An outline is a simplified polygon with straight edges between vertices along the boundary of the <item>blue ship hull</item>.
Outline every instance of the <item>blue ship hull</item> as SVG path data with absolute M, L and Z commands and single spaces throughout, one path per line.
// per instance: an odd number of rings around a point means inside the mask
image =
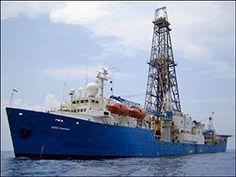
M 226 152 L 227 141 L 221 141 L 217 144 L 213 145 L 205 145 L 185 143 L 162 142 L 155 139 L 154 135 L 151 130 L 147 129 L 126 127 L 122 126 L 97 123 L 69 117 L 40 112 L 14 108 L 6 108 L 15 155 L 17 157 L 48 158 L 52 159 L 61 158 L 76 158 L 80 159 L 89 158 L 106 158 L 141 157 L 169 156 L 174 155 L 182 155 L 200 153 Z M 55 119 L 59 119 L 64 121 L 55 121 Z

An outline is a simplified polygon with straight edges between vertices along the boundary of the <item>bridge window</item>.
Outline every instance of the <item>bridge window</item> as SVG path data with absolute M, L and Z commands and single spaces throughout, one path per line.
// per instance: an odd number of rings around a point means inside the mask
M 84 100 L 81 100 L 81 103 L 84 103 Z
M 88 100 L 85 100 L 85 103 L 88 103 Z

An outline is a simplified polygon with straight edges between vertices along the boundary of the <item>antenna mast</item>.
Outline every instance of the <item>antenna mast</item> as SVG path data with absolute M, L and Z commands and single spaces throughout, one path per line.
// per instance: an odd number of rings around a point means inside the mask
M 108 73 L 106 69 L 102 68 L 102 71 L 98 71 L 97 73 L 97 77 L 99 84 L 100 92 L 101 104 L 101 108 L 103 108 L 104 101 L 103 103 L 104 95 L 104 81 L 107 81 L 108 79 Z
M 213 118 L 214 112 L 212 112 L 211 116 L 209 118 L 208 130 L 210 130 L 215 131 L 213 125 Z
M 114 73 L 119 71 L 119 69 L 113 66 L 112 67 L 108 68 L 112 70 L 112 80 L 110 82 L 112 85 L 111 90 L 113 96 L 114 94 L 114 75 L 115 77 Z

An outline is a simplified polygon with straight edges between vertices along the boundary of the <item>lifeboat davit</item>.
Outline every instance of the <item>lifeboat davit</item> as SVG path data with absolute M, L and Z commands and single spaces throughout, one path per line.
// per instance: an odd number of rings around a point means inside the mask
M 120 103 L 108 103 L 106 106 L 106 107 L 110 112 L 115 114 L 127 116 L 129 112 L 129 108 L 125 105 Z
M 142 119 L 145 117 L 146 113 L 145 111 L 139 108 L 133 107 L 134 108 L 129 108 L 129 113 L 128 111 L 129 116 L 137 118 Z

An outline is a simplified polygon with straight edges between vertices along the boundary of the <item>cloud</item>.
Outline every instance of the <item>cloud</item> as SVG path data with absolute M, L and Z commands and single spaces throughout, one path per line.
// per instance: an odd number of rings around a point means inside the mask
M 36 2 L 27 3 L 13 2 L 2 2 L 2 19 L 6 19 L 19 16 L 20 14 L 24 14 L 30 17 L 32 17 L 36 14 L 39 13 L 39 4 Z
M 23 101 L 22 98 L 20 98 L 16 96 L 13 97 L 12 104 L 10 100 L 3 98 L 2 101 L 2 109 L 5 109 L 6 107 L 10 107 L 10 106 L 15 108 L 19 108 L 31 110 L 40 111 L 45 111 L 49 109 L 58 108 L 59 104 L 58 100 L 56 98 L 54 94 L 48 93 L 45 97 L 43 105 L 37 105 L 39 104 L 33 105 L 31 105 Z
M 235 23 L 235 10 L 232 2 L 206 2 L 202 3 L 196 2 L 190 2 L 188 3 L 180 3 L 181 5 L 176 5 L 176 3 L 168 3 L 167 7 L 172 29 L 172 37 L 174 54 L 178 54 L 178 56 L 182 58 L 176 58 L 176 61 L 180 60 L 190 62 L 194 62 L 195 66 L 199 65 L 199 71 L 207 76 L 211 75 L 211 77 L 207 77 L 208 79 L 223 78 L 234 78 L 234 68 L 233 61 L 235 57 L 234 50 L 235 43 L 234 39 Z
M 2 106 L 3 104 L 2 108 L 4 109 L 4 112 L 6 107 L 10 107 L 10 106 L 12 107 L 26 109 L 31 110 L 44 111 L 47 109 L 43 106 L 37 105 L 32 105 L 25 103 L 22 99 L 17 97 L 15 99 L 14 97 L 16 96 L 14 96 L 12 102 L 12 104 L 10 100 L 3 98 L 2 101 Z
M 197 43 L 192 41 L 188 41 L 185 39 L 181 40 L 181 42 L 178 42 L 178 45 L 177 50 L 183 55 L 181 56 L 187 59 L 194 60 L 194 62 L 202 61 L 204 55 L 204 58 L 209 57 L 210 53 L 210 51 L 208 51 L 206 47 Z
M 107 17 L 110 15 L 106 10 L 103 10 L 103 7 L 107 4 L 103 2 L 68 2 L 64 7 L 57 9 L 52 10 L 49 15 L 50 15 L 50 19 L 54 22 L 60 22 L 68 24 L 76 24 L 89 25 L 95 21 L 98 21 Z
M 46 69 L 43 73 L 55 80 L 68 80 L 66 81 L 73 80 L 77 81 L 80 80 L 95 80 L 97 75 L 97 71 L 101 71 L 102 68 L 105 68 L 108 72 L 108 76 L 111 80 L 112 78 L 113 72 L 114 70 L 115 78 L 117 79 L 128 80 L 133 79 L 136 77 L 132 75 L 132 73 L 127 74 L 129 73 L 120 72 L 120 71 L 118 68 L 101 64 L 97 64 L 97 65 L 90 66 L 82 65 L 78 67 L 68 68 L 60 68 Z
M 191 41 L 191 45 L 194 43 L 194 39 L 201 39 L 209 35 L 200 36 L 200 34 L 222 33 L 224 37 L 229 35 L 225 31 L 233 30 L 232 29 L 234 17 L 234 9 L 231 7 L 232 3 L 224 3 L 208 2 L 204 3 L 196 2 L 185 2 L 179 3 L 173 2 L 157 3 L 147 2 L 148 3 L 140 2 L 125 2 L 82 2 L 67 2 L 63 3 L 55 2 L 3 2 L 3 19 L 14 17 L 23 14 L 33 17 L 37 14 L 47 13 L 52 21 L 52 22 L 78 25 L 82 25 L 89 29 L 97 35 L 108 36 L 115 36 L 121 39 L 121 41 L 124 45 L 128 45 L 146 50 L 150 50 L 150 45 L 145 45 L 150 43 L 152 34 L 153 25 L 151 21 L 154 15 L 154 9 L 165 4 L 167 6 L 169 18 L 171 25 L 178 34 L 176 33 L 178 41 L 182 42 L 183 40 L 186 45 L 182 45 L 184 48 L 190 44 L 185 41 Z M 195 51 L 194 46 L 191 46 L 190 51 Z M 187 38 L 182 38 L 182 31 Z M 226 25 L 221 25 L 222 19 Z M 221 38 L 223 36 L 219 34 L 217 38 Z
M 37 15 L 42 14 L 48 14 L 52 9 L 57 8 L 58 8 L 64 5 L 64 3 L 46 2 L 1 2 L 2 11 L 1 18 L 2 20 L 11 18 L 15 18 L 21 15 L 23 15 L 31 18 L 35 18 Z
M 211 98 L 205 99 L 194 99 L 186 101 L 189 103 L 191 102 L 192 103 L 202 103 L 200 104 L 207 103 L 223 103 L 221 104 L 232 103 L 234 100 L 232 98 L 226 97 L 222 97 L 218 98 L 213 98 L 209 99 Z
M 58 101 L 55 97 L 56 96 L 50 93 L 48 93 L 45 98 L 44 103 L 44 107 L 48 109 L 55 109 L 59 108 L 60 103 Z
M 44 107 L 37 105 L 30 105 L 26 103 L 20 98 L 15 98 L 17 99 L 14 99 L 12 103 L 12 107 L 19 108 L 27 109 L 32 110 L 36 110 L 41 111 L 39 110 L 44 110 Z
M 101 68 L 108 68 L 107 66 L 103 65 L 98 65 L 92 66 L 80 65 L 82 66 L 71 68 L 62 68 L 48 69 L 44 71 L 44 73 L 54 79 L 59 80 L 70 80 L 87 79 L 95 79 L 98 70 L 101 70 Z
M 137 51 L 133 50 L 130 50 L 130 48 L 128 48 L 120 43 L 116 42 L 110 45 L 99 44 L 102 45 L 104 48 L 102 52 L 101 52 L 97 55 L 90 58 L 97 61 L 98 60 L 102 62 L 111 60 L 111 59 L 115 58 L 117 60 L 129 60 L 131 62 L 135 60 L 136 59 Z
M 208 65 L 207 69 L 202 70 L 201 73 L 207 75 L 211 77 L 205 78 L 206 80 L 211 79 L 228 78 L 235 78 L 234 72 L 235 74 L 235 70 L 234 66 L 227 62 L 219 60 L 210 60 L 209 62 L 208 60 Z
M 70 25 L 81 25 L 92 31 L 95 41 L 97 36 L 112 36 L 118 39 L 107 44 L 96 42 L 105 49 L 94 58 L 101 61 L 105 59 L 117 58 L 122 59 L 134 59 L 138 54 L 138 50 L 150 52 L 153 26 L 152 21 L 154 14 L 154 9 L 161 6 L 167 6 L 168 16 L 172 29 L 171 34 L 174 54 L 178 54 L 182 58 L 189 61 L 193 60 L 197 64 L 205 64 L 206 68 L 202 73 L 206 73 L 213 74 L 217 77 L 232 78 L 233 67 L 229 60 L 235 57 L 233 53 L 235 43 L 234 40 L 235 20 L 234 14 L 235 10 L 233 6 L 234 2 L 166 2 L 164 3 L 158 2 L 77 2 L 52 3 L 40 2 L 3 2 L 3 19 L 14 17 L 23 14 L 32 18 L 40 14 L 47 14 L 53 23 L 62 23 Z M 81 73 L 72 69 L 68 70 L 59 70 L 49 71 L 48 74 L 56 77 L 68 73 L 70 78 L 74 77 L 78 78 Z M 227 59 L 219 57 L 227 54 Z M 69 73 L 76 73 L 74 76 Z M 82 75 L 84 78 L 84 71 Z
M 142 49 L 146 49 L 144 42 L 149 41 L 152 27 L 149 16 L 136 12 L 133 7 L 124 3 L 118 2 L 70 2 L 61 8 L 52 10 L 49 15 L 51 20 L 54 22 L 59 23 L 83 25 L 90 30 L 96 35 L 101 36 L 113 36 L 120 39 L 117 43 L 116 41 L 114 46 L 122 47 L 120 46 L 128 46 L 133 48 Z M 142 26 L 150 26 L 146 28 L 146 29 Z

